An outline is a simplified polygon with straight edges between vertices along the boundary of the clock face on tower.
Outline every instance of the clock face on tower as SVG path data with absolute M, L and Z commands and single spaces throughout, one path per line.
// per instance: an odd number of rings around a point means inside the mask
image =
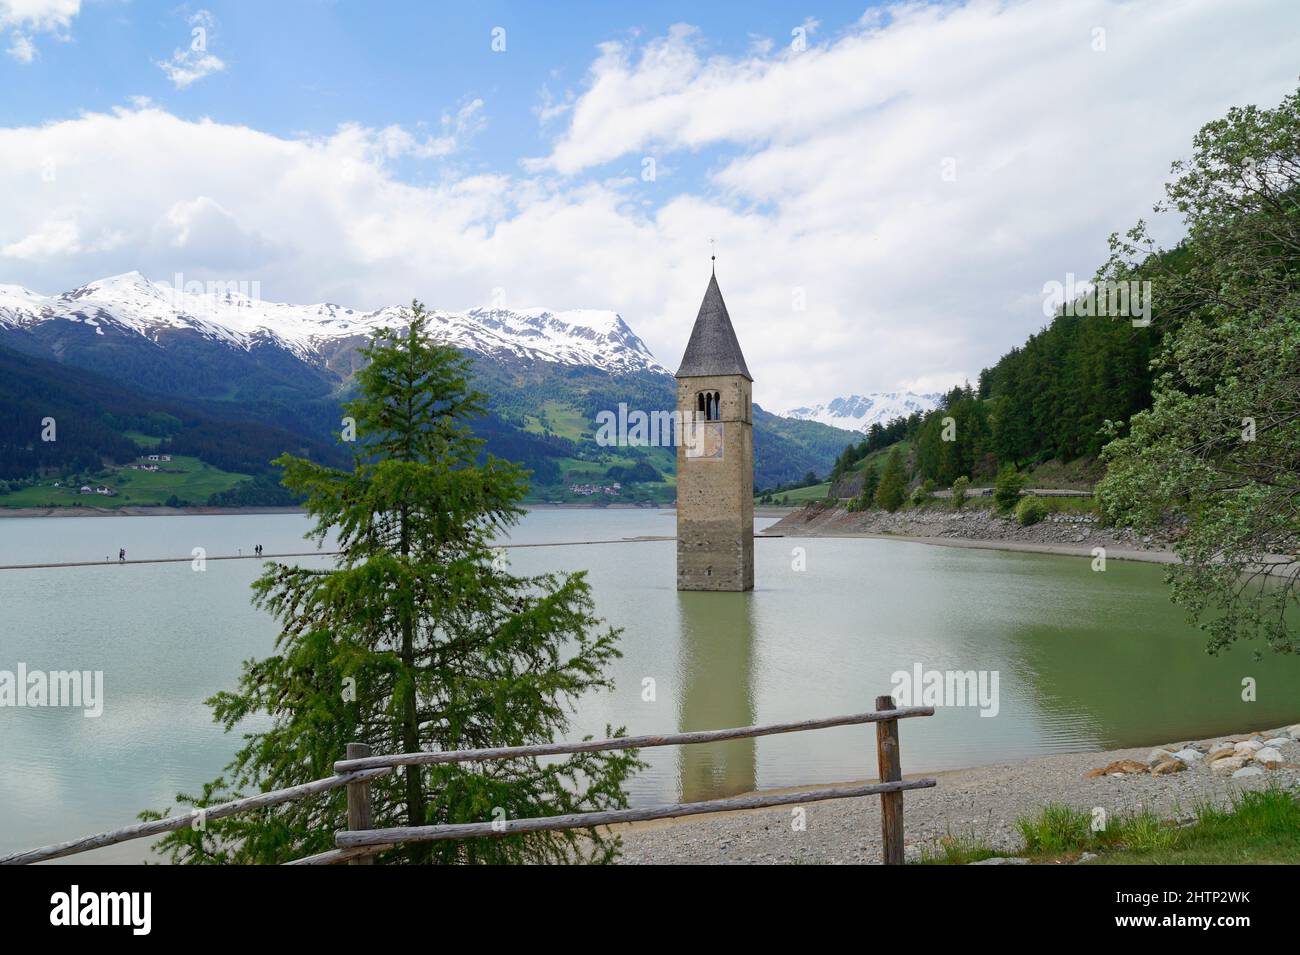
M 687 458 L 694 460 L 723 460 L 724 444 L 724 422 L 696 422 L 686 429 L 687 439 L 685 443 Z

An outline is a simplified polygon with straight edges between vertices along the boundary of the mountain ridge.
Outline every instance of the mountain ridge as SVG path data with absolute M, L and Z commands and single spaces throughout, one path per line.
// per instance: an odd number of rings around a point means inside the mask
M 790 409 L 780 413 L 786 417 L 808 421 L 814 421 L 854 433 L 865 433 L 874 423 L 883 425 L 899 417 L 908 417 L 914 413 L 924 413 L 939 406 L 944 396 L 938 393 L 916 393 L 909 391 L 873 392 L 836 397 L 827 402 Z
M 377 328 L 404 328 L 403 306 L 391 305 L 368 311 L 331 303 L 304 305 L 263 301 L 254 283 L 211 283 L 198 292 L 151 281 L 136 270 L 96 280 L 66 292 L 47 296 L 18 285 L 0 285 L 0 326 L 30 331 L 54 320 L 82 323 L 104 336 L 106 328 L 135 333 L 157 344 L 164 335 L 186 331 L 245 352 L 266 345 L 278 347 L 307 362 L 322 365 L 337 343 L 367 340 Z M 544 308 L 512 309 L 490 306 L 458 311 L 429 308 L 429 328 L 435 336 L 463 350 L 500 359 L 549 361 L 561 365 L 588 365 L 613 372 L 646 370 L 668 372 L 617 312 L 593 309 L 552 310 Z
M 341 411 L 364 359 L 360 352 L 376 328 L 401 328 L 401 309 L 392 306 L 366 312 L 328 303 L 306 306 L 262 302 L 255 288 L 179 292 L 131 271 L 50 296 L 16 285 L 0 285 L 0 344 L 34 361 L 83 369 L 147 402 L 177 399 L 207 417 L 288 431 L 317 447 L 336 444 Z M 533 493 L 542 500 L 564 500 L 571 486 L 595 484 L 618 473 L 657 473 L 662 478 L 635 492 L 639 499 L 672 500 L 675 454 L 671 448 L 603 448 L 593 439 L 596 415 L 623 402 L 648 410 L 673 408 L 677 383 L 617 312 L 584 309 L 556 312 L 541 308 L 514 310 L 487 307 L 460 312 L 431 311 L 433 332 L 471 358 L 473 385 L 488 396 L 486 415 L 476 426 L 489 453 L 525 464 L 533 473 Z M 843 431 L 768 413 L 755 404 L 755 485 L 764 488 L 798 479 L 810 471 L 826 474 L 844 445 Z M 34 439 L 32 410 L 20 408 L 14 395 L 0 413 L 0 444 L 21 448 Z M 212 436 L 181 433 L 171 439 L 180 453 L 218 454 Z M 113 442 L 101 437 L 96 444 L 107 452 Z

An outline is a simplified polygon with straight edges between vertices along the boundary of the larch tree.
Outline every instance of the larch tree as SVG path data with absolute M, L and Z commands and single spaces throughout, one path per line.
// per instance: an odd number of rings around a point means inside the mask
M 355 398 L 344 409 L 356 427 L 351 470 L 332 469 L 287 454 L 277 459 L 285 486 L 305 497 L 316 541 L 336 540 L 340 555 L 331 567 L 270 564 L 254 586 L 256 603 L 270 612 L 282 627 L 272 657 L 246 662 L 236 691 L 218 693 L 208 702 L 225 730 L 245 729 L 244 742 L 222 777 L 177 801 L 196 808 L 329 776 L 349 741 L 366 742 L 376 754 L 546 743 L 566 734 L 574 702 L 586 693 L 613 687 L 606 668 L 617 655 L 617 632 L 598 621 L 584 573 L 516 576 L 497 545 L 501 532 L 518 521 L 527 484 L 523 468 L 485 455 L 471 424 L 485 412 L 485 397 L 470 388 L 470 362 L 455 349 L 432 341 L 423 307 L 415 302 L 405 331 L 379 331 L 365 350 Z M 374 827 L 479 822 L 626 807 L 623 785 L 639 764 L 632 752 L 575 754 L 566 758 L 407 767 L 371 782 Z M 333 848 L 334 831 L 346 828 L 346 803 L 342 791 L 287 803 L 260 815 L 231 817 L 169 834 L 158 848 L 181 863 L 276 863 Z M 617 839 L 597 831 L 567 831 L 395 846 L 378 857 L 385 862 L 537 862 L 610 861 L 618 852 Z

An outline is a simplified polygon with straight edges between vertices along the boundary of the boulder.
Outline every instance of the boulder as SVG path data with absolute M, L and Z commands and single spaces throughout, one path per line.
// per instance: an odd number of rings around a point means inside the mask
M 1300 740 L 1300 724 L 1296 724 L 1285 728 L 1282 732 L 1289 736 L 1294 740 Z
M 1253 761 L 1267 768 L 1276 768 L 1280 766 L 1282 762 L 1282 758 L 1279 751 L 1270 747 L 1264 747 L 1253 754 Z
M 1190 746 L 1175 753 L 1174 756 L 1178 759 L 1186 763 L 1194 763 L 1200 760 L 1204 759 L 1204 754 Z
M 1135 760 L 1126 759 L 1112 762 L 1105 767 L 1105 772 L 1108 774 L 1116 773 L 1131 774 L 1144 774 L 1148 771 L 1148 767 L 1144 764 Z
M 1231 778 L 1245 778 L 1262 775 L 1266 772 L 1258 766 L 1246 766 L 1235 771 L 1231 774 Z
M 1239 755 L 1245 754 L 1248 755 L 1262 748 L 1263 744 L 1253 739 L 1248 739 L 1235 744 L 1235 752 Z
M 1166 775 L 1186 771 L 1188 764 L 1186 761 L 1175 758 L 1171 758 L 1155 765 L 1149 772 L 1153 775 Z
M 1101 768 L 1090 770 L 1084 774 L 1085 778 L 1093 778 L 1103 776 L 1107 776 L 1131 774 L 1145 774 L 1148 770 L 1148 766 L 1135 760 L 1127 759 L 1112 762 Z
M 1215 745 L 1208 752 L 1206 759 L 1211 762 L 1219 758 L 1235 754 L 1235 748 L 1233 744 L 1229 742 L 1224 742 Z
M 1174 753 L 1168 750 L 1158 748 L 1151 751 L 1146 760 L 1147 766 L 1152 767 L 1175 757 Z
M 1291 744 L 1293 741 L 1288 737 L 1276 737 L 1265 741 L 1265 747 L 1277 748 Z
M 1247 757 L 1239 755 L 1224 757 L 1216 760 L 1210 764 L 1210 769 L 1213 774 L 1227 776 L 1244 767 L 1247 762 Z

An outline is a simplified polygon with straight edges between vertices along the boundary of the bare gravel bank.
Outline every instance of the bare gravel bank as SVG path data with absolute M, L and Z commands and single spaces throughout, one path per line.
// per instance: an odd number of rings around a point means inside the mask
M 1210 754 L 1226 741 L 1235 743 L 1257 737 L 1264 740 L 1283 738 L 1281 765 L 1240 779 L 1214 772 L 1208 758 L 1187 757 L 1185 770 L 1156 776 L 1136 769 L 1119 775 L 1084 775 L 1125 759 L 1146 766 L 1152 747 L 1057 755 L 1017 762 L 927 775 L 938 780 L 935 788 L 909 792 L 903 796 L 907 859 L 918 859 L 923 846 L 933 846 L 946 835 L 974 836 L 994 849 L 1015 853 L 1022 845 L 1014 824 L 1019 817 L 1035 815 L 1048 802 L 1065 803 L 1090 813 L 1099 806 L 1111 817 L 1146 809 L 1166 819 L 1190 819 L 1195 806 L 1208 800 L 1224 806 L 1242 789 L 1260 789 L 1274 782 L 1293 787 L 1300 785 L 1300 743 L 1291 734 L 1300 735 L 1300 725 L 1281 730 L 1169 744 L 1159 749 L 1185 750 L 1189 743 Z M 622 828 L 625 864 L 876 864 L 882 860 L 878 797 L 816 802 L 803 807 L 806 829 L 795 831 L 791 807 L 721 815 L 692 817 Z
M 1001 516 L 974 503 L 961 511 L 941 509 L 909 509 L 891 513 L 881 510 L 851 512 L 841 508 L 806 508 L 790 513 L 765 530 L 763 534 L 796 537 L 874 537 L 955 546 L 1091 557 L 1095 547 L 1105 547 L 1107 558 L 1171 563 L 1177 560 L 1166 537 L 1140 535 L 1127 528 L 1105 528 L 1092 515 L 1052 514 L 1037 524 L 1021 527 L 1013 518 Z

